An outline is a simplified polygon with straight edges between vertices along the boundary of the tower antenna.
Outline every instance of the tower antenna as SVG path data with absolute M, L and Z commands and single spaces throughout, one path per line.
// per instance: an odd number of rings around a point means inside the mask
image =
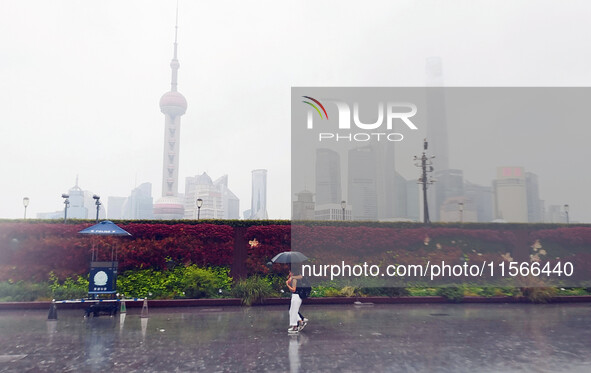
M 175 42 L 174 40 L 175 46 L 175 59 L 176 57 L 176 46 L 177 42 L 178 26 L 178 0 L 177 1 L 176 8 L 176 12 L 175 29 Z

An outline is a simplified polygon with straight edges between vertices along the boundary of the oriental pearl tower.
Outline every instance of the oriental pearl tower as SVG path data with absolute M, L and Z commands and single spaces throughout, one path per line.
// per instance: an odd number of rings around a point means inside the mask
M 185 114 L 187 107 L 187 102 L 184 96 L 177 91 L 177 80 L 178 70 L 180 66 L 177 56 L 178 11 L 178 10 L 177 10 L 175 28 L 174 53 L 170 65 L 172 71 L 171 86 L 171 90 L 163 95 L 159 101 L 160 109 L 165 117 L 164 146 L 163 157 L 162 188 L 162 196 L 154 205 L 154 219 L 182 219 L 184 216 L 184 209 L 183 202 L 178 196 L 178 176 L 180 141 L 180 124 L 181 116 Z

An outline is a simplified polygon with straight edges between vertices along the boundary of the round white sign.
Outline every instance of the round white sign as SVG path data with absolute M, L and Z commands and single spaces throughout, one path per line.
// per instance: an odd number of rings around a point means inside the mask
M 96 273 L 94 277 L 94 284 L 97 286 L 102 286 L 106 285 L 108 280 L 108 276 L 106 272 L 102 271 L 100 271 Z

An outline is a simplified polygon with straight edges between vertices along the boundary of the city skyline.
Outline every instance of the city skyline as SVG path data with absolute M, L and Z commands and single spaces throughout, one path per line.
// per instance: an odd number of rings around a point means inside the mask
M 422 4 L 377 2 L 375 8 L 359 9 L 354 2 L 342 2 L 343 12 L 333 12 L 331 4 L 259 2 L 261 8 L 236 2 L 229 9 L 224 4 L 179 2 L 179 58 L 182 62 L 182 91 L 191 105 L 184 118 L 179 179 L 204 172 L 230 174 L 235 195 L 247 206 L 251 185 L 251 169 L 269 169 L 267 210 L 270 218 L 289 218 L 291 210 L 289 158 L 289 88 L 293 86 L 426 86 L 425 60 L 438 55 L 443 63 L 446 86 L 591 86 L 590 53 L 580 46 L 591 40 L 585 16 L 591 9 L 590 4 L 575 1 L 557 7 L 554 1 L 519 2 L 482 11 L 481 3 Z M 148 3 L 137 1 L 84 4 L 73 1 L 7 1 L 0 4 L 0 20 L 4 62 L 0 68 L 0 100 L 5 104 L 0 136 L 2 188 L 0 195 L 0 218 L 23 218 L 22 197 L 30 197 L 27 215 L 64 208 L 61 197 L 78 174 L 82 185 L 103 197 L 124 195 L 146 181 L 154 185 L 153 196 L 161 195 L 162 116 L 157 107 L 158 100 L 170 83 L 170 45 L 174 35 L 175 2 Z M 585 129 L 564 125 L 529 132 L 519 129 L 503 141 L 524 143 L 520 151 L 490 155 L 499 148 L 499 128 L 493 123 L 459 129 L 449 120 L 449 167 L 464 170 L 464 179 L 483 186 L 493 178 L 497 166 L 518 165 L 539 176 L 540 194 L 547 206 L 569 204 L 572 221 L 591 222 L 591 203 L 585 194 L 591 181 L 568 174 L 564 163 L 580 170 L 588 154 Z M 530 159 L 528 152 L 529 146 L 544 147 L 558 158 Z M 301 37 L 303 28 L 319 36 L 313 45 Z M 415 178 L 416 171 L 400 170 L 405 179 Z M 495 23 L 503 26 L 493 35 L 488 31 Z M 554 14 L 550 28 L 546 15 Z M 528 14 L 528 25 L 523 24 L 523 14 Z M 313 4 L 319 14 L 308 13 Z M 396 50 L 383 50 L 395 42 Z M 479 164 L 469 164 L 478 156 Z
M 429 188 L 431 221 L 448 221 L 457 215 L 458 197 L 469 197 L 464 193 L 465 183 L 470 185 L 466 190 L 473 199 L 481 202 L 475 205 L 465 201 L 465 217 L 482 221 L 503 220 L 507 207 L 496 211 L 491 217 L 492 204 L 486 207 L 498 167 L 520 167 L 528 171 L 528 181 L 523 180 L 523 202 L 529 207 L 506 221 L 540 222 L 545 220 L 544 207 L 569 205 L 569 218 L 571 222 L 585 222 L 579 209 L 589 202 L 582 190 L 577 198 L 565 189 L 582 187 L 590 178 L 586 175 L 572 173 L 572 168 L 560 165 L 583 164 L 584 160 L 572 157 L 557 139 L 567 140 L 572 149 L 584 151 L 586 147 L 586 103 L 591 97 L 591 90 L 586 88 L 504 88 L 470 87 L 421 88 L 379 87 L 375 88 L 297 87 L 292 90 L 293 139 L 292 168 L 292 188 L 296 193 L 315 185 L 313 165 L 319 162 L 309 155 L 318 154 L 318 148 L 328 148 L 337 152 L 341 171 L 353 168 L 359 183 L 356 192 L 346 191 L 355 185 L 350 183 L 346 174 L 340 177 L 344 198 L 353 205 L 353 214 L 356 219 L 376 219 L 375 196 L 383 196 L 384 200 L 378 203 L 378 210 L 388 206 L 388 198 L 395 200 L 401 198 L 379 190 L 389 179 L 390 168 L 395 167 L 398 174 L 407 180 L 417 180 L 418 171 L 411 160 L 412 155 L 420 152 L 425 135 L 429 132 L 430 108 L 434 91 L 447 101 L 445 108 L 449 130 L 444 140 L 449 142 L 449 169 L 434 169 L 432 176 L 438 181 Z M 356 127 L 340 128 L 341 108 L 331 103 L 336 100 L 346 106 L 357 105 L 360 109 L 358 115 L 364 115 L 365 123 L 375 123 L 375 103 L 391 100 L 409 101 L 417 106 L 412 121 L 420 128 L 415 131 L 404 126 L 392 129 L 404 133 L 404 141 L 394 142 L 395 154 L 382 159 L 377 151 L 365 152 L 369 158 L 363 162 L 351 161 L 351 149 L 358 151 L 365 147 L 389 143 L 385 141 L 345 140 L 348 133 L 363 130 Z M 302 103 L 300 97 L 308 94 L 326 105 L 328 119 L 305 123 L 311 109 Z M 555 130 L 555 125 L 563 119 L 561 108 L 567 109 L 569 125 L 581 136 L 570 138 L 567 133 Z M 429 148 L 428 155 L 445 158 L 445 154 L 430 152 L 431 146 L 438 144 L 439 138 L 428 138 Z M 378 212 L 378 219 L 405 218 L 398 213 L 386 212 L 383 216 Z M 476 151 L 457 159 L 458 150 L 470 147 Z M 572 206 L 576 198 L 580 215 L 573 219 Z M 369 165 L 377 165 L 381 172 L 375 175 L 369 173 L 374 167 Z M 446 211 L 444 219 L 438 216 L 444 203 Z M 339 129 L 334 138 L 325 136 Z M 382 132 L 388 130 L 384 126 L 373 131 Z M 369 210 L 361 213 L 360 207 Z M 551 222 L 561 222 L 554 217 Z

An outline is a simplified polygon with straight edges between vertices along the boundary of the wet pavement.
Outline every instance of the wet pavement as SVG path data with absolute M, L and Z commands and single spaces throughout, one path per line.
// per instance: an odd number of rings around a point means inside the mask
M 301 310 L 311 323 L 297 336 L 288 336 L 288 312 L 285 306 L 253 307 L 150 309 L 149 318 L 141 318 L 139 309 L 129 309 L 127 315 L 84 319 L 82 310 L 58 310 L 58 321 L 47 321 L 47 311 L 0 311 L 0 372 L 44 371 L 49 372 L 192 372 L 196 371 L 219 372 L 469 372 L 591 372 L 591 304 L 535 305 L 511 304 L 503 305 L 469 304 L 347 306 L 304 306 Z

